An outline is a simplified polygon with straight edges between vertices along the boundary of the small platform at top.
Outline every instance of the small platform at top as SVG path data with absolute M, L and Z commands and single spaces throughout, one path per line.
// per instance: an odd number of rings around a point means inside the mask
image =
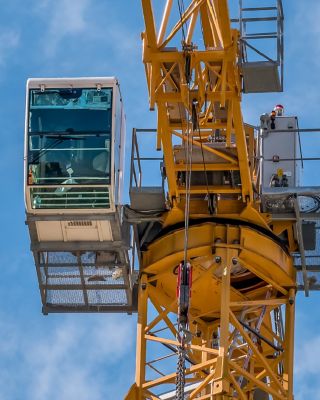
M 231 20 L 240 32 L 240 59 L 239 61 L 243 78 L 243 93 L 250 93 L 282 92 L 283 88 L 283 55 L 284 51 L 283 40 L 283 25 L 284 17 L 283 13 L 282 0 L 266 0 L 262 5 L 260 0 L 239 0 L 239 6 L 240 12 L 237 18 Z
M 158 187 L 145 186 L 143 187 L 130 187 L 130 203 L 132 208 L 139 211 L 148 210 L 165 210 L 165 197 L 164 188 L 160 186 Z
M 243 91 L 246 93 L 254 93 L 277 92 L 282 92 L 282 86 L 280 80 L 278 68 L 278 64 L 268 61 L 261 61 L 259 62 L 244 62 L 242 65 L 242 69 L 244 85 Z

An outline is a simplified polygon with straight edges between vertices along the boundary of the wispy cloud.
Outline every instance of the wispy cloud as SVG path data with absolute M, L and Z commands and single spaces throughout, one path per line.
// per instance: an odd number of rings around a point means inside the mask
M 303 383 L 299 386 L 295 392 L 295 395 L 294 399 L 297 400 L 304 400 L 309 399 L 316 400 L 320 400 L 320 392 L 318 388 L 318 384 L 317 380 L 314 380 L 314 384 Z
M 309 73 L 310 67 L 320 65 L 320 42 L 318 38 L 320 31 L 319 19 L 320 17 L 320 4 L 318 0 L 309 0 L 307 6 L 305 2 L 293 2 L 290 10 L 292 14 L 285 20 L 285 51 L 286 59 L 291 58 L 295 59 L 295 64 L 301 65 L 302 74 L 297 76 L 297 80 L 304 78 L 306 73 Z M 305 54 L 310 54 L 310 57 L 305 58 Z
M 30 398 L 35 400 L 50 399 L 55 399 L 59 393 L 61 399 L 70 399 L 85 400 L 90 398 L 95 399 L 101 399 L 105 397 L 105 387 L 100 374 L 101 369 L 115 367 L 120 360 L 125 356 L 127 351 L 131 348 L 133 335 L 132 328 L 128 320 L 120 325 L 120 317 L 106 316 L 105 321 L 100 320 L 92 324 L 77 324 L 69 322 L 65 326 L 57 328 L 55 332 L 47 338 L 43 338 L 42 343 L 34 343 L 27 356 L 26 360 L 31 370 L 39 372 L 32 374 L 31 379 Z
M 299 349 L 297 349 L 296 362 L 296 373 L 300 380 L 302 375 L 305 377 L 312 375 L 318 375 L 319 364 L 320 356 L 320 336 L 316 336 L 311 339 L 305 341 Z
M 7 320 L 1 323 L 2 340 L 4 345 L 0 347 L 0 398 L 4 400 L 15 398 L 22 398 L 26 400 L 54 400 L 58 398 L 62 400 L 77 400 L 122 398 L 122 396 L 114 397 L 109 397 L 109 393 L 115 390 L 123 395 L 130 385 L 131 367 L 127 368 L 126 363 L 130 357 L 128 355 L 134 346 L 134 321 L 124 316 L 117 316 L 105 315 L 103 316 L 88 316 L 84 319 L 79 316 L 62 316 L 54 323 L 45 318 L 35 326 L 24 327 L 24 336 L 20 335 L 22 327 Z M 114 379 L 108 377 L 105 371 L 115 371 Z M 121 387 L 121 379 L 128 381 L 125 385 Z M 50 332 L 49 325 L 54 327 Z
M 294 365 L 295 379 L 294 383 L 295 393 L 295 400 L 302 400 L 309 399 L 316 400 L 320 400 L 320 391 L 317 384 L 318 380 L 318 374 L 320 354 L 320 336 L 318 326 L 319 326 L 320 318 L 319 314 L 310 312 L 310 310 L 314 310 L 317 309 L 319 302 L 319 297 L 317 293 L 312 293 L 312 296 L 305 299 L 301 293 L 297 296 L 297 302 L 295 344 L 295 356 Z
M 43 53 L 48 59 L 53 59 L 59 52 L 64 51 L 64 58 L 59 60 L 62 65 L 68 68 L 68 62 L 72 62 L 73 68 L 78 59 L 86 62 L 85 57 L 92 48 L 95 52 L 95 56 L 90 58 L 91 63 L 95 60 L 99 59 L 100 51 L 104 51 L 106 63 L 111 61 L 107 54 L 112 52 L 114 60 L 121 59 L 131 64 L 133 54 L 137 57 L 140 51 L 140 41 L 138 31 L 135 36 L 122 21 L 121 15 L 115 15 L 115 7 L 103 7 L 97 2 L 90 0 L 79 0 L 75 1 L 65 0 L 44 0 L 41 7 L 35 10 L 43 22 L 44 29 L 44 33 L 41 39 L 42 43 Z M 79 41 L 83 46 L 83 52 L 75 54 L 73 50 L 79 48 Z M 66 57 L 68 50 L 72 55 L 72 61 Z M 109 14 L 105 15 L 107 9 Z
M 86 19 L 86 14 L 91 1 L 87 0 L 79 0 L 75 1 L 65 0 L 46 0 L 40 11 L 47 17 L 48 28 L 44 38 L 45 48 L 45 53 L 48 57 L 52 57 L 56 52 L 58 46 L 60 46 L 64 39 L 69 36 L 75 36 L 85 31 L 87 26 Z
M 0 66 L 5 64 L 10 54 L 16 49 L 20 42 L 20 34 L 15 30 L 11 29 L 8 29 L 4 30 L 0 30 Z

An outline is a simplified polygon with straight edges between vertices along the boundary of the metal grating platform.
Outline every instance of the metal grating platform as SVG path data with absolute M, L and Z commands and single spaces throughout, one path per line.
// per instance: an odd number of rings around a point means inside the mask
M 131 261 L 131 235 L 130 226 L 123 218 L 122 207 L 113 213 L 102 213 L 98 214 L 86 212 L 75 214 L 43 214 L 35 215 L 27 214 L 27 224 L 29 228 L 31 247 L 34 256 L 44 314 L 70 312 L 86 312 L 131 313 L 137 311 L 137 277 L 138 273 Z
M 126 270 L 129 266 L 117 264 L 110 259 L 110 254 L 102 251 L 82 252 L 59 252 L 44 251 L 37 253 L 36 264 L 44 313 L 55 312 L 133 312 L 135 309 L 131 296 L 130 282 L 127 281 L 128 274 Z
M 307 296 L 310 290 L 320 290 L 320 187 L 301 187 L 299 188 L 269 188 L 267 193 L 264 193 L 262 202 L 265 212 L 272 214 L 273 221 L 295 221 L 296 225 L 296 238 L 299 245 L 299 252 L 293 254 L 294 264 L 297 269 L 297 284 L 298 290 L 304 290 Z

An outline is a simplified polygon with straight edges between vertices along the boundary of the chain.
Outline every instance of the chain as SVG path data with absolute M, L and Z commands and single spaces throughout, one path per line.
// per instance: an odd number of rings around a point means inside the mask
M 176 384 L 176 400 L 184 400 L 185 377 L 185 368 L 186 352 L 184 343 L 182 340 L 181 346 L 178 347 L 177 354 L 178 358 L 177 363 Z
M 178 269 L 177 291 L 178 309 L 178 327 L 177 338 L 180 344 L 177 349 L 177 354 L 178 358 L 177 362 L 176 385 L 176 400 L 184 400 L 185 378 L 186 344 L 191 341 L 190 333 L 188 330 L 188 316 L 190 301 L 190 294 L 192 282 L 192 266 L 188 263 L 181 262 Z
M 191 268 L 188 262 L 188 253 L 189 225 L 191 183 L 192 165 L 192 154 L 193 150 L 192 135 L 190 128 L 190 119 L 188 115 L 186 134 L 187 138 L 186 145 L 186 197 L 185 202 L 184 257 L 183 263 L 179 265 L 178 276 L 177 294 L 178 306 L 178 338 L 180 345 L 177 349 L 177 361 L 176 384 L 176 400 L 184 400 L 185 389 L 186 349 L 185 345 L 187 341 L 186 334 L 188 323 L 188 318 L 190 290 L 192 281 Z M 188 88 L 188 104 L 190 104 L 190 84 L 192 75 L 191 72 L 191 62 L 190 49 L 184 48 L 185 66 L 185 78 Z M 186 36 L 184 30 L 183 20 L 184 4 L 184 0 L 178 0 L 179 10 L 182 26 L 183 46 L 186 46 Z

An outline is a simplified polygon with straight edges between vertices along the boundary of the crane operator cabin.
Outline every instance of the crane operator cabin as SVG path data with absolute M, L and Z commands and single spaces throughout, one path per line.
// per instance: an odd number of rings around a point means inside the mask
M 106 305 L 125 306 L 130 303 L 129 287 L 130 283 L 126 278 L 128 266 L 127 246 L 121 245 L 124 231 L 120 209 L 123 181 L 125 130 L 125 119 L 119 86 L 116 78 L 65 78 L 63 79 L 28 79 L 27 86 L 25 137 L 25 202 L 32 249 L 36 264 L 44 312 L 49 312 L 50 306 L 55 309 L 88 311 L 89 307 L 99 307 L 99 311 Z M 120 278 L 116 282 L 110 278 L 116 272 Z M 117 285 L 109 290 L 109 280 Z M 93 289 L 87 291 L 87 284 Z
M 118 201 L 121 190 L 117 174 L 122 172 L 120 154 L 112 152 L 112 137 L 116 137 L 121 140 L 120 135 L 115 135 L 115 129 L 121 130 L 121 124 L 117 121 L 123 117 L 120 93 L 115 79 L 100 79 L 98 85 L 96 80 L 91 78 L 86 80 L 30 79 L 28 83 L 27 97 L 28 111 L 26 118 L 26 159 L 27 179 L 26 202 L 28 211 L 32 213 L 47 213 L 53 210 L 71 213 L 78 209 L 105 210 L 114 210 L 114 206 Z M 112 198 L 112 189 L 117 184 L 117 189 Z

